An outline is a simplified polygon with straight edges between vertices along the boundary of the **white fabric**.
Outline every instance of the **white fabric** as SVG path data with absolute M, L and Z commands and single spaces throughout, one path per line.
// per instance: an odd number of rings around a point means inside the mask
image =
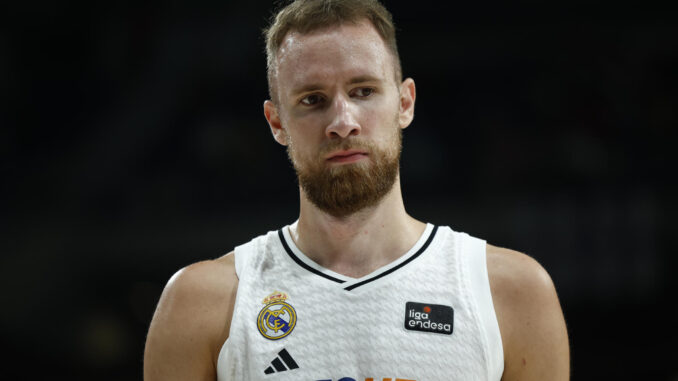
M 360 279 L 352 279 L 323 268 L 306 257 L 294 244 L 285 226 L 282 241 L 279 232 L 271 232 L 235 248 L 235 261 L 239 283 L 229 337 L 221 349 L 217 365 L 218 381 L 287 380 L 309 380 L 355 381 L 392 379 L 424 381 L 485 380 L 499 380 L 503 372 L 503 355 L 501 339 L 490 292 L 485 256 L 485 242 L 445 227 L 434 228 L 430 223 L 414 247 L 396 261 Z M 448 306 L 455 310 L 452 335 L 405 330 L 406 302 Z M 284 301 L 296 311 L 296 325 L 284 338 L 273 340 L 263 337 L 258 328 L 258 317 L 265 305 L 262 301 L 274 292 L 284 293 L 289 297 Z M 282 348 L 292 357 L 298 368 L 276 370 L 272 362 L 277 359 L 279 366 Z M 284 240 L 293 256 L 285 250 Z

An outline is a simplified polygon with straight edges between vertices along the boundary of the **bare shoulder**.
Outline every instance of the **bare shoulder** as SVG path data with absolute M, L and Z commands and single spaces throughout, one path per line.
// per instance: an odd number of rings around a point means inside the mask
M 224 291 L 237 284 L 237 277 L 235 274 L 234 254 L 230 253 L 217 259 L 198 262 L 181 269 L 174 274 L 169 280 L 164 290 L 163 297 L 167 296 L 178 298 L 188 303 L 215 302 L 225 297 Z
M 195 263 L 180 270 L 171 277 L 164 290 L 157 308 L 156 316 L 169 311 L 173 316 L 166 316 L 176 319 L 188 318 L 188 324 L 201 319 L 203 324 L 208 323 L 212 317 L 223 321 L 223 315 L 228 309 L 237 286 L 238 281 L 235 271 L 234 256 L 229 253 L 221 258 Z
M 487 244 L 487 265 L 493 299 L 502 337 L 505 356 L 505 368 L 503 380 L 569 380 L 569 347 L 565 322 L 555 287 L 547 271 L 535 259 L 516 251 Z
M 230 253 L 220 258 L 196 263 L 180 270 L 171 277 L 162 294 L 149 329 L 144 356 L 144 380 L 168 380 L 181 379 L 214 380 L 216 375 L 216 362 L 219 351 L 228 334 L 238 282 L 235 270 L 234 255 Z
M 513 250 L 494 246 L 487 244 L 487 263 L 489 275 L 491 280 L 497 287 L 496 291 L 500 293 L 502 297 L 515 298 L 519 298 L 527 292 L 542 293 L 551 291 L 555 289 L 550 277 L 546 270 L 535 260 L 529 256 Z

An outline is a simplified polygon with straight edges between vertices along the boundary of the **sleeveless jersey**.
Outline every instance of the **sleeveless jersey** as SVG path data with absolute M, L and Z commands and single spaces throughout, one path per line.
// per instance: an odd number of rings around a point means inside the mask
M 235 266 L 239 282 L 229 336 L 220 351 L 217 367 L 218 381 L 288 380 L 319 381 L 403 381 L 500 380 L 504 367 L 502 343 L 491 295 L 487 271 L 485 241 L 442 227 L 427 224 L 425 231 L 413 247 L 397 260 L 359 279 L 351 278 L 326 269 L 312 261 L 296 247 L 289 233 L 289 226 L 259 237 L 235 249 Z

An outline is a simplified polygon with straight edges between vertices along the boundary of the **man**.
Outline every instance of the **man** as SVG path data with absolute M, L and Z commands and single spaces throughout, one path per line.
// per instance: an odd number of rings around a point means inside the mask
M 398 170 L 402 132 L 413 120 L 416 94 L 413 79 L 402 80 L 391 15 L 375 0 L 298 0 L 280 11 L 267 32 L 268 75 L 271 100 L 264 102 L 264 113 L 275 140 L 286 147 L 300 183 L 300 215 L 295 223 L 259 237 L 219 259 L 193 264 L 174 275 L 165 289 L 151 324 L 146 345 L 144 376 L 146 380 L 407 380 L 428 381 L 471 380 L 563 380 L 569 379 L 569 351 L 565 324 L 553 284 L 543 267 L 521 253 L 484 244 L 482 240 L 416 220 L 405 213 Z

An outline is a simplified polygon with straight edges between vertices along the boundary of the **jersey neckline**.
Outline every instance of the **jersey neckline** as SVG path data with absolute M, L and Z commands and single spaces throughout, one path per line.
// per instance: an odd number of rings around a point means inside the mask
M 289 232 L 290 224 L 278 230 L 278 236 L 285 251 L 294 262 L 304 269 L 321 277 L 336 283 L 341 286 L 344 290 L 349 291 L 374 281 L 388 275 L 405 266 L 412 261 L 425 252 L 435 237 L 438 227 L 428 222 L 424 231 L 413 247 L 400 257 L 391 263 L 387 264 L 364 276 L 359 278 L 353 278 L 337 273 L 318 264 L 305 255 L 296 245 Z

